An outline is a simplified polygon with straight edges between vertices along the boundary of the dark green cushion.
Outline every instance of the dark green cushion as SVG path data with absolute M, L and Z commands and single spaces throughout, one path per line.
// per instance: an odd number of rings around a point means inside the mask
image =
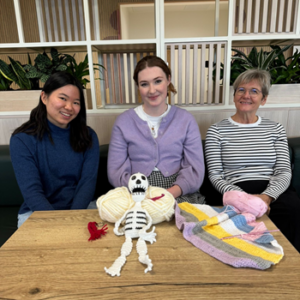
M 13 206 L 9 207 L 1 207 L 0 210 L 0 248 L 9 238 L 17 229 L 17 217 L 19 209 L 19 206 Z
M 99 164 L 100 168 L 98 168 L 98 175 L 95 193 L 94 195 L 94 199 L 96 199 L 101 196 L 107 193 L 110 190 L 115 188 L 109 183 L 107 175 L 107 166 L 108 150 L 109 146 L 110 145 L 106 144 L 104 145 L 100 145 L 100 162 Z
M 292 159 L 292 178 L 291 185 L 295 188 L 298 195 L 300 196 L 300 139 L 299 137 L 297 138 L 290 138 L 288 139 L 288 143 L 290 147 Z
M 23 202 L 23 198 L 16 180 L 14 172 L 11 161 L 9 150 L 9 145 L 0 145 L 0 207 L 5 206 L 12 206 L 10 205 L 20 206 Z

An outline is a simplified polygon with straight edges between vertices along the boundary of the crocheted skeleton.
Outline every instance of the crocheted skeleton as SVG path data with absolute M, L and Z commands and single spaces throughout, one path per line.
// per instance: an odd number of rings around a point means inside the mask
M 121 249 L 121 256 L 118 257 L 110 268 L 104 268 L 107 273 L 112 276 L 120 276 L 121 269 L 126 261 L 126 257 L 132 252 L 132 238 L 138 238 L 136 246 L 139 257 L 139 261 L 147 266 L 145 273 L 152 270 L 152 265 L 151 260 L 147 254 L 147 248 L 146 241 L 150 242 L 151 244 L 156 241 L 155 237 L 157 233 L 154 233 L 155 228 L 154 226 L 151 232 L 145 232 L 152 226 L 152 220 L 148 212 L 142 208 L 141 203 L 144 199 L 149 185 L 146 176 L 140 173 L 131 175 L 128 186 L 135 204 L 131 209 L 127 210 L 123 216 L 115 224 L 114 233 L 117 235 L 125 235 L 126 240 Z M 125 226 L 119 230 L 119 226 L 125 219 Z

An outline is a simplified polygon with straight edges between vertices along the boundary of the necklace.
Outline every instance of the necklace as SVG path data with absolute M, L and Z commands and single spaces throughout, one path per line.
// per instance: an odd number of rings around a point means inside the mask
M 154 138 L 158 137 L 157 136 L 157 132 L 161 122 L 163 115 L 165 114 L 168 109 L 168 105 L 166 105 L 166 109 L 164 113 L 159 116 L 151 116 L 146 113 L 144 109 L 144 106 L 142 106 L 143 111 L 145 115 L 146 119 L 147 122 L 151 133 Z
M 149 127 L 150 127 L 151 133 L 153 136 L 154 138 L 156 135 L 155 126 L 148 120 L 147 119 L 148 123 Z

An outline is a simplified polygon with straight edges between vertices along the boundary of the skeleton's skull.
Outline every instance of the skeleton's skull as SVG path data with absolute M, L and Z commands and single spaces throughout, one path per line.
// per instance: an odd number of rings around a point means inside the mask
M 128 185 L 129 191 L 131 192 L 133 200 L 136 202 L 140 202 L 140 201 L 144 200 L 146 193 L 147 190 L 149 185 L 148 180 L 146 176 L 140 173 L 135 173 L 130 177 Z

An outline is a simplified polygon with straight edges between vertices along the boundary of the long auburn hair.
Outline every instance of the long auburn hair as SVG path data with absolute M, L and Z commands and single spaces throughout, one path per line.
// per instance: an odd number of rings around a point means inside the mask
M 42 90 L 48 98 L 52 92 L 67 85 L 72 85 L 78 88 L 80 96 L 80 110 L 76 118 L 70 122 L 70 144 L 74 151 L 79 152 L 83 152 L 92 146 L 92 138 L 89 133 L 88 127 L 86 121 L 86 109 L 82 87 L 78 80 L 70 74 L 65 72 L 56 72 L 49 77 Z M 48 124 L 46 107 L 42 101 L 40 96 L 38 105 L 31 111 L 29 120 L 13 131 L 12 135 L 22 132 L 30 135 L 34 135 L 41 140 L 46 132 L 53 144 L 53 141 Z
M 133 78 L 137 86 L 138 86 L 138 76 L 139 72 L 147 68 L 148 67 L 158 67 L 162 69 L 165 74 L 167 79 L 171 78 L 171 71 L 167 64 L 159 57 L 154 55 L 150 55 L 143 57 L 137 64 L 135 68 Z M 171 81 L 168 87 L 168 90 L 174 94 L 178 93 L 177 92 L 173 84 L 172 85 Z

